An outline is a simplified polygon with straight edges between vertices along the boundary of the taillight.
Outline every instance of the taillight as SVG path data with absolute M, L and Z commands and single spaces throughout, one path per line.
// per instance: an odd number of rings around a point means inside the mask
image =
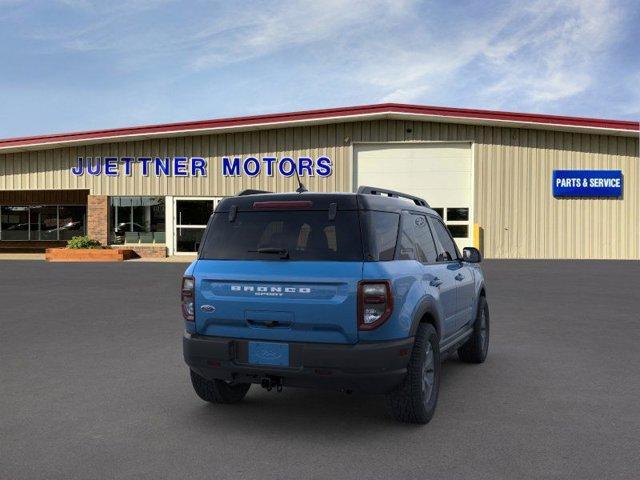
M 182 312 L 185 320 L 190 321 L 194 321 L 195 308 L 194 303 L 194 291 L 195 281 L 194 277 L 190 276 L 185 276 L 182 278 L 181 295 L 181 302 Z
M 386 280 L 377 280 L 373 281 L 363 281 L 358 284 L 358 328 L 361 330 L 371 330 L 377 328 L 389 318 L 393 309 L 393 298 L 392 296 L 390 282 Z

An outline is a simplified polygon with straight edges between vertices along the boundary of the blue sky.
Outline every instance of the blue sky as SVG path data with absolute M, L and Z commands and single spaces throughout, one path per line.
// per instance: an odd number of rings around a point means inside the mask
M 0 138 L 48 133 L 383 102 L 395 102 L 628 119 L 640 119 L 640 2 L 620 0 L 546 1 L 425 1 L 397 0 L 280 2 L 276 1 L 206 1 L 176 2 L 159 0 L 109 1 L 92 0 L 34 1 L 0 0 Z

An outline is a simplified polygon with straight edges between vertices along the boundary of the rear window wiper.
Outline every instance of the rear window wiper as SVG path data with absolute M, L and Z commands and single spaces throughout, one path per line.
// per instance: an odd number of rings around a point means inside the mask
M 263 247 L 256 250 L 250 250 L 247 252 L 254 253 L 269 254 L 273 254 L 280 255 L 280 259 L 288 259 L 290 258 L 288 250 L 286 248 L 270 247 Z

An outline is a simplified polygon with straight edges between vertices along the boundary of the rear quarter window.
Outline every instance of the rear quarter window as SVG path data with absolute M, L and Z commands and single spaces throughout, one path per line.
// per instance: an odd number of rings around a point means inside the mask
M 362 211 L 361 216 L 363 223 L 364 236 L 367 242 L 368 260 L 377 261 L 389 261 L 393 260 L 398 236 L 399 214 L 390 212 L 372 211 Z

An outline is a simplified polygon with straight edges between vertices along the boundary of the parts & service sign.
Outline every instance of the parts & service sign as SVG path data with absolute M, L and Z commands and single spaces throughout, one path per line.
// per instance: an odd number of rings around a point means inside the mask
M 623 175 L 621 170 L 553 170 L 553 183 L 552 185 L 554 197 L 621 197 L 623 189 Z

